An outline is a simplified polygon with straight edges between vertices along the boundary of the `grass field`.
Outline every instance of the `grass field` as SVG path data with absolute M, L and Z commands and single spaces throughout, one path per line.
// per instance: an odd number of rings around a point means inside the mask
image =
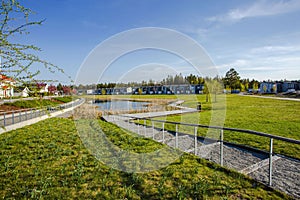
M 226 112 L 224 124 L 224 127 L 237 128 L 258 131 L 276 135 L 300 140 L 300 117 L 299 113 L 300 107 L 300 102 L 281 100 L 258 98 L 248 96 L 232 95 L 226 95 L 226 107 L 224 108 Z M 170 121 L 179 121 L 187 123 L 197 123 L 205 125 L 216 125 L 215 123 L 211 123 L 212 111 L 212 104 L 205 102 L 205 95 L 198 95 L 197 98 L 185 95 L 177 97 L 186 101 L 183 105 L 191 107 L 195 107 L 198 101 L 202 102 L 203 111 L 199 113 L 194 113 L 167 117 L 156 119 L 164 119 Z M 269 139 L 257 136 L 233 132 L 225 131 L 224 140 L 228 141 L 251 146 L 268 151 L 269 145 Z M 294 145 L 284 142 L 274 140 L 274 148 L 276 153 L 280 153 L 298 158 L 300 158 L 300 145 Z M 215 115 L 214 117 L 222 116 L 225 112 L 221 108 L 224 103 L 218 102 L 218 98 L 215 104 L 216 110 L 214 110 Z M 179 127 L 179 131 L 187 133 L 193 133 L 193 128 Z M 198 136 L 206 136 L 207 132 L 207 129 L 198 129 Z M 175 130 L 175 126 L 166 126 L 171 130 Z M 216 133 L 216 138 L 218 137 L 218 133 Z M 157 126 L 161 126 L 158 123 Z
M 250 96 L 232 95 L 228 94 L 225 99 L 224 96 L 217 96 L 215 101 L 215 96 L 210 97 L 209 102 L 206 102 L 206 95 L 117 95 L 111 96 L 107 95 L 87 96 L 91 98 L 121 98 L 144 99 L 158 99 L 181 100 L 185 101 L 182 105 L 189 107 L 196 108 L 198 102 L 202 102 L 202 112 L 196 113 L 165 117 L 156 119 L 161 119 L 171 121 L 190 123 L 197 123 L 205 125 L 224 125 L 224 127 L 237 128 L 257 131 L 300 140 L 300 117 L 299 113 L 300 107 L 300 102 L 292 101 L 261 98 L 257 98 Z M 265 150 L 269 150 L 269 140 L 262 137 L 234 132 L 225 131 L 224 137 L 225 141 L 233 142 L 246 145 Z M 274 148 L 275 152 L 298 158 L 300 158 L 300 145 L 296 145 L 274 140 Z M 193 133 L 193 129 L 186 127 L 179 127 L 179 132 Z M 198 129 L 198 136 L 207 136 L 207 129 Z M 218 138 L 218 133 L 212 130 L 209 135 L 215 138 Z M 167 125 L 166 128 L 173 131 L 175 130 L 175 126 Z M 157 126 L 161 126 L 160 124 L 156 124 Z
M 289 197 L 279 192 L 270 189 L 242 175 L 191 155 L 185 154 L 172 164 L 162 169 L 146 173 L 126 173 L 109 168 L 101 162 L 95 159 L 83 145 L 78 135 L 73 121 L 69 119 L 52 118 L 24 128 L 9 132 L 0 135 L 0 199 L 25 199 L 29 198 L 38 199 L 208 199 L 288 199 Z M 160 148 L 163 144 L 147 139 L 134 137 L 108 122 L 98 121 L 108 139 L 118 146 L 130 151 L 138 153 Z
M 11 106 L 17 108 L 34 108 L 46 106 L 53 106 L 72 101 L 72 97 L 68 96 L 64 97 L 57 97 L 50 99 L 45 99 L 39 100 L 41 99 L 29 100 L 21 100 L 10 103 L 4 103 L 3 105 L 7 106 Z

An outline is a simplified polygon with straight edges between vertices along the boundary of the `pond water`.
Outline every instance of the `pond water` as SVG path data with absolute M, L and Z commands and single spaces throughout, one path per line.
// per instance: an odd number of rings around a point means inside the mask
M 133 110 L 137 110 L 144 109 L 148 104 L 149 106 L 149 102 L 143 102 L 124 100 L 114 100 L 112 101 L 108 101 L 98 102 L 93 105 L 99 106 L 98 107 L 98 109 L 104 111 L 120 111 Z

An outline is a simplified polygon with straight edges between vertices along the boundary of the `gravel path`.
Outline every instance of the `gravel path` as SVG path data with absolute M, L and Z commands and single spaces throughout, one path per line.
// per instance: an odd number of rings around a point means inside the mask
M 252 151 L 248 149 L 244 149 L 235 145 L 227 144 L 223 144 L 223 165 L 227 167 L 248 175 L 256 180 L 265 184 L 268 184 L 269 178 L 269 155 L 263 152 Z M 299 190 L 300 186 L 300 160 L 295 160 L 278 155 L 279 156 L 273 156 L 273 166 L 272 187 L 282 191 L 296 198 L 300 198 L 300 194 Z M 142 125 L 137 125 L 134 123 L 128 123 L 128 117 L 121 117 L 105 116 L 106 120 L 116 124 L 121 127 L 136 133 L 144 137 L 148 137 L 160 142 L 163 142 L 172 147 L 176 147 L 176 141 L 175 134 L 167 131 L 162 132 L 162 129 L 154 129 L 150 126 L 146 127 Z M 216 163 L 220 163 L 220 142 L 214 142 L 209 144 L 205 144 L 198 139 L 197 142 L 197 155 L 201 157 Z M 178 134 L 178 148 L 187 152 L 194 153 L 195 149 L 194 148 L 195 142 L 193 136 L 182 135 Z

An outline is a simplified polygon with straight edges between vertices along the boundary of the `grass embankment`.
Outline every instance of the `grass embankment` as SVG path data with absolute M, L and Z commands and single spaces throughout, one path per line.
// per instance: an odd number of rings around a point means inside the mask
M 0 197 L 4 199 L 12 198 L 16 199 L 33 198 L 56 199 L 170 199 L 199 199 L 206 198 L 219 199 L 223 197 L 230 199 L 286 199 L 290 197 L 270 189 L 249 179 L 242 175 L 193 156 L 186 154 L 172 164 L 160 170 L 140 174 L 122 172 L 112 169 L 95 159 L 83 145 L 78 135 L 73 120 L 52 118 L 30 126 L 0 135 Z M 109 139 L 122 148 L 139 153 L 160 148 L 162 144 L 146 139 L 133 137 L 132 134 L 128 134 L 114 125 L 99 120 L 100 125 Z
M 70 96 L 66 97 L 57 97 L 50 99 L 44 99 L 26 100 L 21 100 L 10 103 L 4 103 L 3 105 L 7 107 L 10 106 L 16 108 L 21 108 L 19 109 L 28 108 L 35 108 L 47 106 L 55 106 L 60 104 L 65 103 L 72 101 L 72 97 L 68 97 Z
M 224 127 L 236 128 L 252 130 L 300 140 L 300 117 L 299 113 L 300 107 L 300 102 L 291 101 L 260 98 L 256 98 L 247 96 L 233 95 L 227 95 L 226 98 L 226 108 L 225 106 L 226 115 Z M 212 114 L 211 108 L 213 104 L 205 102 L 205 95 L 198 95 L 198 100 L 202 102 L 203 111 L 200 113 L 194 113 L 175 116 L 169 116 L 165 118 L 158 118 L 161 119 L 165 119 L 169 121 L 179 121 L 187 123 L 197 123 L 206 125 L 210 125 Z M 269 150 L 269 139 L 257 136 L 235 132 L 224 131 L 224 139 L 228 141 L 251 146 L 265 150 Z M 280 153 L 298 158 L 300 158 L 300 145 L 295 145 L 275 140 L 274 143 L 274 149 L 276 153 Z M 188 99 L 193 97 L 183 96 L 180 98 L 187 100 L 185 103 L 186 106 L 193 107 L 197 103 L 195 99 Z M 223 105 L 217 100 L 214 106 L 218 109 L 214 110 L 217 117 L 220 112 L 220 116 L 225 112 L 220 109 Z M 179 127 L 179 131 L 189 133 L 193 133 L 193 128 Z M 198 136 L 206 136 L 207 129 L 200 129 L 198 131 Z M 175 126 L 167 126 L 171 130 L 175 130 Z

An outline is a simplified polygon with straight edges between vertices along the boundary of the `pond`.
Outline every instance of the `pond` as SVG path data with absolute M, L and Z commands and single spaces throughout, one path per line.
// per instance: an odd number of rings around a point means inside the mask
M 115 100 L 111 101 L 99 101 L 93 104 L 97 106 L 99 110 L 104 111 L 119 111 L 136 110 L 140 110 L 146 108 L 149 104 L 149 102 L 134 101 L 126 100 Z

